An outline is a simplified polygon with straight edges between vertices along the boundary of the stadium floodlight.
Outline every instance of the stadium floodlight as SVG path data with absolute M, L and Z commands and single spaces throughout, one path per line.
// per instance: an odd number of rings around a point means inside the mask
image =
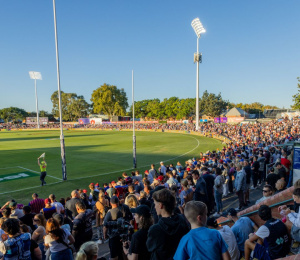
M 55 41 L 56 53 L 57 77 L 58 89 L 59 107 L 60 127 L 60 138 L 61 150 L 62 170 L 62 176 L 63 180 L 67 180 L 66 162 L 65 153 L 65 147 L 63 131 L 62 113 L 61 98 L 60 78 L 59 61 L 58 43 L 57 30 L 56 13 L 56 9 L 55 0 L 53 0 L 53 7 L 54 23 Z
M 200 38 L 201 34 L 201 33 L 205 33 L 206 31 L 201 22 L 199 18 L 195 18 L 192 22 L 191 24 L 198 38 Z
M 200 130 L 199 129 L 199 62 L 202 62 L 202 54 L 199 54 L 199 39 L 201 35 L 201 33 L 205 33 L 206 31 L 201 23 L 199 18 L 195 18 L 192 22 L 191 25 L 195 32 L 197 36 L 197 53 L 194 54 L 194 62 L 197 62 L 196 84 L 196 131 Z
M 42 76 L 40 72 L 30 71 L 29 70 L 29 75 L 31 79 L 34 79 L 35 85 L 35 91 L 36 101 L 36 105 L 37 121 L 37 126 L 38 130 L 40 128 L 39 119 L 38 101 L 37 93 L 36 80 L 42 80 Z

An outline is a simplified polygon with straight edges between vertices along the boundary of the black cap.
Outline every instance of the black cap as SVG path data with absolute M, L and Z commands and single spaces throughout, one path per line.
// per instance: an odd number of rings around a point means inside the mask
M 211 217 L 207 219 L 207 226 L 210 226 L 215 228 L 218 227 L 218 223 L 216 219 L 217 218 Z
M 228 211 L 228 215 L 233 216 L 237 216 L 237 212 L 234 208 L 230 208 Z
M 150 209 L 147 205 L 141 205 L 136 208 L 132 208 L 129 210 L 133 213 L 135 213 L 141 216 L 148 217 L 150 217 L 151 216 Z
M 119 202 L 119 200 L 117 196 L 112 196 L 110 200 L 110 203 L 113 204 L 118 204 Z

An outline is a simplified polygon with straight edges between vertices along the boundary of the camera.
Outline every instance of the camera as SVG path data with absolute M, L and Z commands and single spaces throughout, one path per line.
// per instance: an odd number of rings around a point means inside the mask
M 130 240 L 131 236 L 133 232 L 133 227 L 130 223 L 126 221 L 122 218 L 120 218 L 115 221 L 110 221 L 107 223 L 109 238 L 112 238 L 119 235 L 122 241 L 126 241 Z

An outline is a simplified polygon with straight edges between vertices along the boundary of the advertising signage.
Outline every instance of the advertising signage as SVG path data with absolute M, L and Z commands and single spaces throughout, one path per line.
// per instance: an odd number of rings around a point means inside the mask
M 26 124 L 29 125 L 36 125 L 37 119 L 36 117 L 26 117 Z M 40 126 L 41 124 L 43 125 L 48 124 L 48 117 L 39 117 L 39 122 Z

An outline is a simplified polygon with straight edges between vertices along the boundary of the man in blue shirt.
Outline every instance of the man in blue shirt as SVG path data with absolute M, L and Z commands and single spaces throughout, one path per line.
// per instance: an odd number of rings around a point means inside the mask
M 237 216 L 237 211 L 233 208 L 232 208 L 228 210 L 228 219 L 233 220 L 234 224 L 231 228 L 235 236 L 241 256 L 245 255 L 244 254 L 244 247 L 245 241 L 249 238 L 249 234 L 255 232 L 258 228 L 255 223 L 251 221 L 251 219 L 247 217 L 243 217 L 239 218 Z
M 220 259 L 226 260 L 231 259 L 228 250 L 228 246 L 224 241 L 220 233 L 216 230 L 209 229 L 206 227 L 207 215 L 207 209 L 206 205 L 202 202 L 198 201 L 191 201 L 186 204 L 184 213 L 186 218 L 190 222 L 191 226 L 191 231 L 184 236 L 182 238 L 177 248 L 174 258 L 174 260 L 186 260 L 184 259 L 197 260 L 199 259 L 204 260 L 209 260 L 213 259 L 216 260 Z

